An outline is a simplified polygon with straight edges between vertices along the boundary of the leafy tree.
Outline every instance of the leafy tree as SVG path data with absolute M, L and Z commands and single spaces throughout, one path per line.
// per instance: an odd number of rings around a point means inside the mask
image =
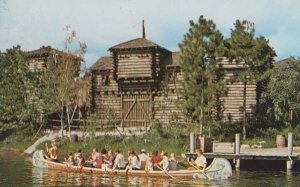
M 266 97 L 270 99 L 273 103 L 275 107 L 275 110 L 271 110 L 276 114 L 273 116 L 278 116 L 276 121 L 282 122 L 282 121 L 286 124 L 292 125 L 298 121 L 300 113 L 300 61 L 293 58 L 289 58 L 289 59 L 285 61 L 275 65 L 275 67 L 267 72 L 266 75 L 269 79 L 267 87 Z
M 0 53 L 0 126 L 0 131 L 3 130 L 16 129 L 22 127 L 27 127 L 31 125 L 33 121 L 34 114 L 36 113 L 36 108 L 33 103 L 34 98 L 30 96 L 33 89 L 33 74 L 30 73 L 26 64 L 25 61 L 24 55 L 19 45 L 8 50 L 4 53 Z
M 199 121 L 200 125 L 200 134 L 202 134 L 203 122 L 209 123 L 212 119 L 212 111 L 216 105 L 216 99 L 215 95 L 218 90 L 218 69 L 216 57 L 218 56 L 218 51 L 221 49 L 223 41 L 223 37 L 212 20 L 208 20 L 201 16 L 200 16 L 197 23 L 191 20 L 190 23 L 190 29 L 184 36 L 184 38 L 181 44 L 179 44 L 180 50 L 180 64 L 184 79 L 182 83 L 182 93 L 185 97 L 185 101 L 183 105 L 186 110 L 187 115 L 191 117 L 192 121 Z
M 243 130 L 243 139 L 246 139 L 246 130 L 247 118 L 246 107 L 247 83 L 252 83 L 259 82 L 262 74 L 267 70 L 272 67 L 272 63 L 276 54 L 272 47 L 269 46 L 269 41 L 262 36 L 256 38 L 255 35 L 254 23 L 246 20 L 241 21 L 237 20 L 234 24 L 236 28 L 231 30 L 231 36 L 226 40 L 225 44 L 227 48 L 226 56 L 233 60 L 233 58 L 236 62 L 244 65 L 243 72 L 239 73 L 238 79 L 242 82 L 244 86 L 243 93 Z
M 44 101 L 44 108 L 48 110 L 48 114 L 55 112 L 59 115 L 61 123 L 61 131 L 62 135 L 65 128 L 65 124 L 67 124 L 69 136 L 71 136 L 71 125 L 74 121 L 76 115 L 80 114 L 80 107 L 89 103 L 87 100 L 88 99 L 87 86 L 88 82 L 86 78 L 79 77 L 80 72 L 80 68 L 82 61 L 83 56 L 86 51 L 86 44 L 79 42 L 79 49 L 72 52 L 71 49 L 76 37 L 76 32 L 69 27 L 71 26 L 66 26 L 65 30 L 67 31 L 65 40 L 64 45 L 64 54 L 57 54 L 57 56 L 50 56 L 47 63 L 52 65 L 48 66 L 47 69 L 43 70 L 43 75 L 42 80 L 43 84 L 42 97 Z

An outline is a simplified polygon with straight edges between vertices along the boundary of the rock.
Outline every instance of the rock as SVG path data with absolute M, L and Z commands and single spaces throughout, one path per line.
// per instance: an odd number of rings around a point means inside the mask
M 262 148 L 262 145 L 259 145 L 255 144 L 250 147 L 255 149 L 258 148 Z
M 242 144 L 241 147 L 241 149 L 250 149 L 250 145 L 248 144 Z

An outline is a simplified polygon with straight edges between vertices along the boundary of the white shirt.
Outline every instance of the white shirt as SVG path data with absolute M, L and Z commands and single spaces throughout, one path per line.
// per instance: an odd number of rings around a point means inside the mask
M 169 160 L 167 156 L 163 156 L 163 160 L 159 163 L 162 164 L 163 169 L 165 170 L 169 170 Z
M 205 167 L 203 166 L 207 164 L 206 158 L 202 155 L 200 156 L 198 156 L 196 160 L 193 162 L 199 167 Z
M 123 155 L 119 153 L 118 153 L 115 159 L 114 167 L 113 168 L 119 167 L 120 168 L 125 168 L 125 160 Z
M 130 156 L 129 159 L 131 168 L 135 168 L 140 169 L 140 163 L 137 157 L 138 156 Z
M 140 160 L 140 162 L 145 161 L 143 162 L 147 162 L 149 159 L 148 155 L 144 153 L 142 153 L 138 155 L 138 156 Z

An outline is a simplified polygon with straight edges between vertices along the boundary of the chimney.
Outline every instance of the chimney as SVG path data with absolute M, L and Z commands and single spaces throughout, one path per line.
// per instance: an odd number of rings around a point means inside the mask
M 142 24 L 142 38 L 146 38 L 145 30 L 144 21 L 143 19 Z

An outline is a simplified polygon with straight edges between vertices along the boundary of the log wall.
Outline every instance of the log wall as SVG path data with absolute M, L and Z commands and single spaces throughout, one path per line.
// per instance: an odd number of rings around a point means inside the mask
M 243 120 L 243 113 L 244 91 L 244 86 L 243 82 L 238 81 L 238 77 L 239 73 L 243 71 L 244 63 L 231 62 L 225 59 L 223 59 L 222 63 L 223 79 L 225 82 L 225 90 L 226 94 L 219 99 L 222 103 L 222 115 L 224 121 L 230 121 L 237 122 Z M 249 82 L 246 86 L 246 116 L 249 118 L 253 118 L 255 115 L 257 100 L 256 84 Z
M 153 102 L 154 100 L 153 107 L 154 119 L 156 119 L 160 121 L 160 122 L 164 124 L 177 123 L 184 123 L 185 121 L 185 117 L 183 111 L 181 107 L 182 99 L 183 99 L 178 93 L 178 88 L 180 88 L 179 81 L 183 79 L 183 78 L 180 72 L 179 67 L 175 67 L 171 68 L 166 68 L 162 69 L 162 74 L 161 72 L 162 80 L 164 81 L 161 82 L 159 91 L 155 96 Z
M 116 62 L 117 66 L 116 72 L 117 78 L 118 79 L 128 79 L 147 78 L 153 78 L 153 66 L 152 62 L 156 60 L 154 56 L 151 52 L 147 52 L 143 51 L 141 52 L 121 52 L 117 54 Z

